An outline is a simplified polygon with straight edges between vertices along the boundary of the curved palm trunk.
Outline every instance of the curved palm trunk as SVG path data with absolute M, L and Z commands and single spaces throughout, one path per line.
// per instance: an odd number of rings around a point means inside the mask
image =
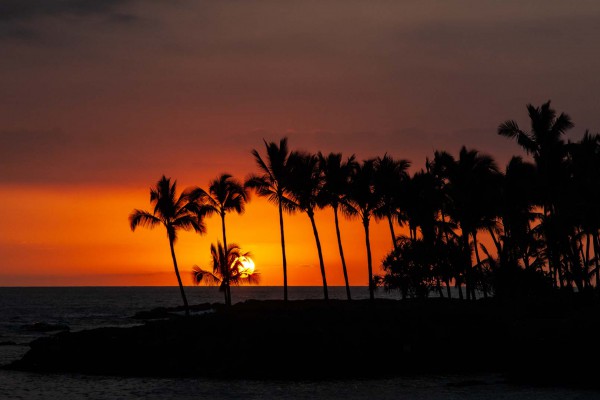
M 394 230 L 393 223 L 392 219 L 391 214 L 388 213 L 387 216 L 388 221 L 390 230 L 391 236 L 393 242 L 393 246 L 394 250 L 398 251 L 396 240 L 396 236 Z
M 449 237 L 448 232 L 446 229 L 446 220 L 443 205 L 440 209 L 441 222 L 442 222 L 441 228 L 445 237 L 446 243 L 449 243 Z M 450 299 L 452 298 L 450 286 L 451 281 L 452 277 L 446 277 L 446 287 L 448 298 Z M 456 275 L 454 278 L 455 284 L 459 292 L 459 299 L 463 300 L 462 289 Z
M 369 273 L 368 280 L 369 292 L 370 300 L 374 300 L 374 286 L 372 268 L 372 259 L 370 243 L 369 232 L 369 221 L 367 218 L 363 218 L 363 225 L 365 232 L 365 237 L 367 254 L 368 268 L 368 275 Z
M 321 246 L 313 212 L 307 212 L 310 219 L 317 247 L 320 265 L 320 269 L 322 277 L 324 296 L 324 300 L 328 301 L 328 290 L 325 270 L 322 252 Z
M 185 312 L 186 316 L 189 316 L 189 307 L 180 276 L 176 259 L 174 248 L 173 240 L 169 237 L 169 241 L 172 258 L 174 266 L 175 272 L 178 282 L 181 294 L 184 304 Z
M 229 278 L 230 271 L 229 266 L 225 266 L 225 273 L 224 280 L 226 303 L 227 305 L 231 305 L 230 279 Z M 225 213 L 223 210 L 221 213 L 222 227 L 223 243 L 225 255 L 226 261 L 228 257 L 228 250 L 226 238 L 225 217 Z
M 465 272 L 465 279 L 466 299 L 471 301 L 472 287 L 473 286 L 472 279 L 472 273 L 471 251 L 469 241 L 469 236 L 468 232 L 463 231 L 461 238 L 463 242 L 463 247 L 465 262 L 464 268 Z
M 600 263 L 599 259 L 600 253 L 600 241 L 597 233 L 593 233 L 593 239 L 595 267 L 595 279 L 596 289 L 600 291 Z
M 338 245 L 343 271 L 345 282 L 347 298 L 349 300 L 351 300 L 351 295 L 349 282 L 346 264 L 342 246 L 341 235 L 339 227 L 339 222 L 338 218 L 337 207 L 333 207 L 334 213 L 335 226 L 336 230 Z
M 480 273 L 480 278 L 483 279 L 483 268 L 481 264 L 481 261 L 478 249 L 478 244 L 477 239 L 475 231 L 472 235 L 474 244 L 475 253 L 478 269 L 479 275 Z M 486 282 L 482 281 L 482 285 L 484 298 L 488 299 L 488 295 L 486 287 Z
M 279 210 L 280 230 L 280 234 L 282 251 L 283 273 L 283 277 L 284 283 L 283 281 L 284 291 L 284 301 L 288 300 L 287 274 L 287 267 L 285 247 L 284 230 L 283 216 L 283 212 L 280 198 L 279 205 Z

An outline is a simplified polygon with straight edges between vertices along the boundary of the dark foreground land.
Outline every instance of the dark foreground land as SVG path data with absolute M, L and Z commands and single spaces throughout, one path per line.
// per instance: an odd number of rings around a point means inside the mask
M 78 332 L 64 332 L 32 342 L 28 354 L 6 368 L 43 372 L 71 372 L 118 375 L 177 376 L 199 376 L 225 378 L 291 379 L 379 378 L 405 374 L 499 372 L 512 381 L 533 384 L 572 385 L 600 389 L 600 304 L 598 300 L 571 296 L 555 299 L 502 302 L 493 299 L 468 302 L 437 299 L 399 301 L 395 300 L 357 301 L 331 300 L 327 302 L 316 300 L 292 301 L 245 301 L 228 309 L 218 304 L 196 305 L 195 310 L 208 309 L 205 313 L 186 318 L 169 310 L 161 309 L 136 316 L 145 320 L 144 325 L 128 328 L 103 328 Z

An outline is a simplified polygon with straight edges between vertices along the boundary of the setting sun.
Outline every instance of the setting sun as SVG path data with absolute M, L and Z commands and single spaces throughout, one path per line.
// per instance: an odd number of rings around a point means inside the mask
M 236 264 L 239 260 L 238 269 L 242 278 L 246 278 L 248 276 L 253 274 L 255 270 L 255 265 L 253 261 L 250 257 L 245 256 L 241 256 L 236 260 Z

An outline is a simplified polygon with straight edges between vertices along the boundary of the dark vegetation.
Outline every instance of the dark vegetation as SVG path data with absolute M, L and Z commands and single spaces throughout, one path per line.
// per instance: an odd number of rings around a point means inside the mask
M 212 271 L 197 267 L 194 272 L 195 283 L 218 283 L 225 296 L 225 303 L 231 305 L 230 285 L 257 282 L 258 275 L 240 277 L 233 263 L 241 249 L 227 245 L 225 217 L 228 212 L 243 213 L 251 190 L 278 206 L 283 270 L 283 299 L 287 301 L 287 269 L 283 213 L 304 212 L 311 221 L 322 279 L 324 300 L 328 300 L 327 279 L 315 213 L 318 208 L 333 208 L 341 263 L 349 301 L 351 296 L 344 256 L 338 214 L 357 219 L 364 229 L 367 274 L 371 301 L 377 287 L 400 291 L 403 298 L 426 298 L 434 291 L 437 297 L 452 297 L 450 287 L 457 286 L 459 299 L 473 300 L 479 297 L 530 297 L 557 291 L 594 292 L 600 288 L 600 135 L 586 132 L 579 141 L 565 140 L 565 135 L 574 125 L 566 113 L 557 114 L 548 101 L 539 107 L 527 105 L 531 128 L 525 132 L 513 119 L 500 124 L 497 133 L 515 141 L 533 161 L 515 155 L 503 170 L 491 156 L 463 146 L 456 157 L 445 151 L 435 151 L 422 168 L 411 175 L 408 170 L 412 162 L 388 155 L 357 161 L 354 155 L 343 157 L 341 153 L 317 154 L 288 149 L 287 138 L 265 144 L 265 155 L 252 151 L 260 173 L 247 176 L 243 183 L 224 173 L 211 182 L 207 191 L 197 187 L 189 188 L 176 197 L 176 184 L 163 176 L 151 191 L 152 212 L 136 210 L 130 216 L 131 229 L 141 225 L 152 227 L 161 223 L 166 227 L 176 273 L 185 306 L 186 302 L 173 247 L 178 229 L 194 230 L 201 234 L 205 232 L 203 218 L 218 213 L 222 222 L 223 243 L 211 246 L 214 261 Z M 386 222 L 390 229 L 390 252 L 381 263 L 384 274 L 374 275 L 368 228 L 373 220 Z M 404 226 L 409 235 L 396 235 L 394 225 Z

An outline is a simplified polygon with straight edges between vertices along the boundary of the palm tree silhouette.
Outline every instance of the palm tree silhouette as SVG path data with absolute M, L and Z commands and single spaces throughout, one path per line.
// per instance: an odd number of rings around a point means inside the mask
M 460 149 L 458 161 L 448 154 L 436 152 L 435 162 L 444 164 L 444 171 L 446 182 L 445 188 L 450 202 L 448 212 L 449 217 L 460 226 L 465 261 L 465 275 L 467 286 L 467 299 L 475 297 L 475 286 L 471 256 L 472 252 L 469 238 L 472 237 L 477 263 L 477 268 L 480 272 L 482 264 L 478 249 L 477 232 L 494 226 L 497 213 L 495 200 L 499 197 L 497 191 L 500 186 L 500 174 L 492 157 L 482 154 L 475 150 L 467 150 L 465 146 Z M 485 297 L 488 291 L 484 290 Z
M 497 252 L 500 258 L 500 265 L 517 265 L 521 262 L 524 269 L 537 268 L 542 263 L 539 240 L 535 239 L 535 232 L 530 225 L 541 216 L 534 209 L 534 204 L 539 204 L 535 165 L 525 161 L 521 157 L 513 156 L 508 164 L 503 179 L 500 214 L 503 231 L 501 240 L 495 239 L 493 234 L 492 238 L 497 248 Z
M 361 220 L 364 230 L 367 255 L 368 281 L 370 300 L 374 300 L 375 282 L 373 275 L 372 260 L 369 232 L 369 226 L 370 220 L 374 213 L 381 205 L 381 201 L 374 189 L 375 163 L 375 159 L 368 159 L 359 164 L 354 171 L 347 196 L 343 203 L 343 208 L 344 212 L 351 216 L 358 216 Z
M 211 243 L 212 272 L 205 270 L 195 264 L 192 273 L 193 280 L 196 285 L 202 284 L 209 285 L 219 285 L 219 291 L 224 292 L 225 304 L 231 307 L 232 301 L 230 287 L 240 285 L 245 283 L 252 284 L 259 284 L 259 275 L 258 271 L 248 274 L 243 265 L 243 259 L 250 256 L 249 252 L 243 253 L 238 245 L 234 243 L 230 244 L 227 248 L 218 241 L 216 245 Z
M 184 194 L 176 196 L 176 180 L 171 184 L 170 178 L 163 176 L 150 191 L 150 203 L 155 206 L 152 212 L 136 209 L 129 215 L 130 230 L 134 231 L 139 226 L 147 227 L 151 229 L 161 224 L 166 228 L 174 268 L 184 305 L 186 316 L 189 316 L 189 307 L 181 279 L 174 250 L 174 244 L 177 239 L 177 230 L 181 229 L 186 230 L 192 229 L 196 232 L 201 234 L 205 233 L 206 229 L 198 209 L 195 203 L 189 201 L 188 197 Z
M 574 126 L 569 115 L 562 113 L 557 117 L 555 109 L 550 108 L 550 100 L 538 107 L 528 104 L 527 108 L 531 125 L 530 132 L 524 132 L 514 120 L 507 120 L 499 125 L 497 133 L 502 136 L 515 139 L 520 146 L 529 154 L 533 156 L 537 168 L 539 188 L 544 200 L 539 204 L 543 207 L 544 221 L 548 222 L 556 220 L 556 206 L 557 198 L 561 196 L 568 179 L 565 175 L 567 170 L 565 167 L 566 147 L 561 137 Z M 560 264 L 560 251 L 557 241 L 549 240 L 554 234 L 550 231 L 551 223 L 544 225 L 547 247 L 549 255 L 549 268 L 555 286 L 557 279 L 562 288 L 563 282 L 563 274 Z
M 401 224 L 408 223 L 411 240 L 417 241 L 417 228 L 421 230 L 422 246 L 432 255 L 439 255 L 442 244 L 445 226 L 437 219 L 442 207 L 443 196 L 437 178 L 430 172 L 421 170 L 414 173 L 412 177 L 408 176 L 403 180 L 401 189 L 402 195 L 398 203 L 401 212 L 397 217 Z M 444 297 L 441 286 L 441 279 L 447 286 L 448 295 L 450 296 L 449 277 L 443 263 L 438 262 L 440 257 L 431 257 L 432 272 L 436 274 L 435 278 L 436 288 L 440 297 Z
M 271 202 L 277 204 L 279 212 L 280 233 L 282 253 L 283 277 L 284 301 L 288 301 L 287 266 L 284 230 L 283 211 L 291 213 L 295 211 L 296 204 L 286 197 L 287 191 L 287 183 L 289 175 L 289 170 L 288 161 L 289 153 L 286 136 L 280 140 L 279 146 L 274 142 L 268 142 L 264 141 L 266 150 L 266 158 L 263 160 L 257 150 L 253 149 L 252 153 L 258 166 L 261 171 L 260 175 L 253 174 L 248 177 L 245 182 L 245 187 L 250 188 L 255 190 L 259 196 L 267 198 Z
M 584 269 L 584 282 L 587 287 L 591 287 L 591 275 L 595 275 L 596 285 L 600 288 L 600 261 L 598 256 L 600 248 L 598 240 L 600 229 L 600 190 L 600 134 L 592 134 L 586 130 L 582 139 L 577 142 L 571 142 L 567 143 L 571 180 L 571 195 L 566 199 L 579 232 L 575 236 L 580 242 L 578 246 L 586 252 L 582 256 L 582 265 Z M 590 256 L 592 248 L 594 249 L 594 257 Z M 581 242 L 585 236 L 585 245 Z
M 218 214 L 221 218 L 223 242 L 223 247 L 227 248 L 225 217 L 228 212 L 235 212 L 241 215 L 244 211 L 246 202 L 250 199 L 246 188 L 229 174 L 224 173 L 219 176 L 210 182 L 208 192 L 198 187 L 191 188 L 186 190 L 191 201 L 196 201 L 202 214 L 209 216 L 213 214 Z M 230 291 L 230 286 L 225 281 L 225 290 Z M 227 280 L 229 278 L 226 274 L 223 279 Z
M 397 249 L 396 238 L 393 224 L 394 216 L 398 216 L 398 208 L 401 195 L 402 182 L 408 178 L 407 170 L 410 165 L 410 161 L 402 159 L 396 160 L 387 154 L 382 157 L 377 157 L 375 164 L 376 173 L 374 179 L 374 190 L 378 192 L 381 199 L 381 206 L 375 211 L 374 216 L 378 219 L 386 218 L 388 222 L 393 245 L 394 249 Z
M 295 202 L 298 208 L 307 214 L 310 220 L 317 248 L 319 260 L 320 270 L 322 277 L 324 295 L 324 299 L 328 301 L 328 289 L 321 245 L 314 216 L 314 212 L 319 202 L 319 195 L 323 180 L 321 174 L 318 163 L 318 156 L 303 152 L 294 151 L 290 155 L 288 161 L 290 168 L 288 187 L 291 199 Z
M 345 283 L 347 299 L 351 301 L 351 294 L 347 269 L 343 249 L 339 226 L 338 209 L 343 202 L 348 192 L 351 178 L 354 170 L 358 165 L 353 154 L 343 162 L 341 153 L 329 153 L 326 157 L 320 152 L 318 153 L 319 163 L 319 168 L 323 176 L 324 181 L 319 194 L 320 198 L 320 206 L 331 206 L 334 212 L 334 218 L 338 245 Z

